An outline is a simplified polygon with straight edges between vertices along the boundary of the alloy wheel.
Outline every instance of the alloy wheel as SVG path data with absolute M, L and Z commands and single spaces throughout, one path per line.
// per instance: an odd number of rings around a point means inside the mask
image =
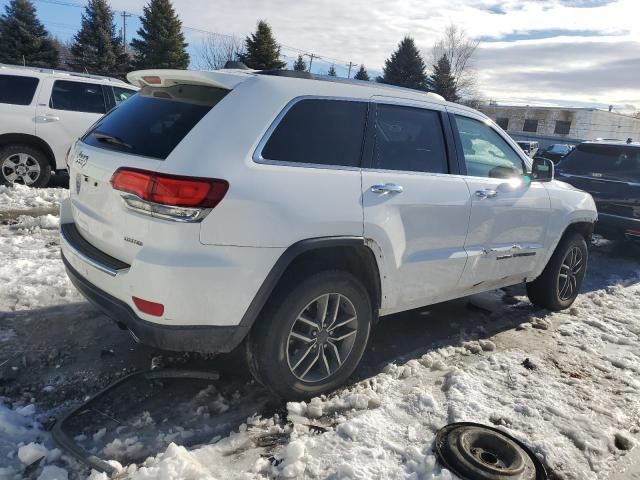
M 16 153 L 10 155 L 3 160 L 1 167 L 1 172 L 4 178 L 10 183 L 21 182 L 25 185 L 30 185 L 36 182 L 40 176 L 41 172 L 40 166 L 37 160 L 29 154 L 23 153 Z
M 290 371 L 297 379 L 306 382 L 320 382 L 333 375 L 345 362 L 352 350 L 356 339 L 358 320 L 354 305 L 346 296 L 338 293 L 327 293 L 313 300 L 298 314 L 290 330 L 287 341 L 287 360 Z
M 565 301 L 574 297 L 578 289 L 578 279 L 581 272 L 584 267 L 584 259 L 583 254 L 580 248 L 575 246 L 566 253 L 561 265 L 558 280 L 558 296 L 561 301 Z

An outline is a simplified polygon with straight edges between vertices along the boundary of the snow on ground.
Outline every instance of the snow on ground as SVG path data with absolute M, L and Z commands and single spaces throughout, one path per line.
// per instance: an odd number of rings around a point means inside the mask
M 36 189 L 17 184 L 10 187 L 0 185 L 0 212 L 7 211 L 24 210 L 38 208 L 49 208 L 57 211 L 60 201 L 68 196 L 68 190 L 60 188 L 48 188 Z
M 436 430 L 453 421 L 474 421 L 500 427 L 529 445 L 545 464 L 555 479 L 613 479 L 619 461 L 631 450 L 636 454 L 640 420 L 640 317 L 637 307 L 640 297 L 640 262 L 606 247 L 596 247 L 582 294 L 571 309 L 556 314 L 534 309 L 517 290 L 514 305 L 501 305 L 499 293 L 492 294 L 501 306 L 490 315 L 470 310 L 464 314 L 480 325 L 485 321 L 510 325 L 498 333 L 451 340 L 444 346 L 427 344 L 330 396 L 288 404 L 280 411 L 260 415 L 247 398 L 260 395 L 257 386 L 248 383 L 236 393 L 231 389 L 208 387 L 182 403 L 171 404 L 178 426 L 166 426 L 167 413 L 143 412 L 126 426 L 88 430 L 78 440 L 94 452 L 123 469 L 119 478 L 144 479 L 230 479 L 298 478 L 363 479 L 376 478 L 455 479 L 438 465 L 431 449 Z M 63 190 L 0 187 L 0 240 L 4 252 L 0 275 L 4 290 L 0 300 L 0 327 L 0 347 L 16 341 L 16 333 L 4 326 L 24 321 L 40 325 L 41 315 L 53 315 L 62 328 L 65 315 L 82 316 L 79 321 L 108 333 L 84 309 L 68 306 L 82 301 L 67 279 L 59 257 L 55 205 L 67 193 Z M 17 397 L 0 397 L 0 479 L 27 477 L 46 479 L 84 478 L 86 470 L 55 447 L 44 427 L 50 415 L 60 415 L 60 410 L 46 410 L 41 402 L 55 387 L 46 387 Z M 218 433 L 215 420 L 224 418 L 233 432 Z M 234 413 L 245 419 L 237 429 L 230 419 Z M 107 479 L 106 475 L 93 472 L 90 480 Z M 87 334 L 74 327 L 69 334 L 75 337 Z M 424 329 L 429 329 L 430 316 L 424 316 Z M 136 459 L 150 455 L 143 463 Z
M 436 430 L 450 422 L 471 421 L 498 426 L 529 445 L 558 479 L 602 479 L 611 474 L 619 457 L 635 446 L 634 436 L 640 429 L 640 315 L 636 309 L 640 294 L 640 284 L 626 285 L 618 284 L 583 295 L 570 311 L 559 313 L 532 312 L 519 331 L 507 331 L 489 340 L 472 341 L 459 346 L 438 349 L 401 364 L 391 364 L 380 374 L 331 396 L 287 405 L 289 424 L 283 428 L 290 437 L 288 443 L 274 451 L 275 462 L 266 460 L 254 440 L 263 430 L 279 430 L 271 419 L 252 419 L 235 434 L 216 443 L 190 451 L 173 444 L 163 453 L 146 461 L 142 467 L 131 466 L 126 469 L 127 476 L 134 479 L 259 478 L 311 478 L 356 479 L 385 478 L 448 479 L 456 478 L 438 466 L 432 450 Z M 511 308 L 517 315 L 522 308 L 530 309 L 524 302 Z M 93 479 L 104 478 L 94 473 Z

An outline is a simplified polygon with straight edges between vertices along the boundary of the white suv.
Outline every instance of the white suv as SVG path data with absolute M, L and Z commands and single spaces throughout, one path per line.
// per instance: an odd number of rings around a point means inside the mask
M 591 195 L 554 180 L 551 161 L 529 159 L 513 140 L 484 115 L 431 94 L 368 82 L 344 81 L 298 73 L 222 70 L 211 72 L 156 70 L 129 73 L 128 80 L 142 87 L 138 94 L 103 117 L 73 148 L 70 157 L 70 197 L 61 207 L 62 254 L 69 276 L 78 289 L 139 341 L 169 350 L 226 352 L 243 343 L 253 376 L 281 397 L 296 399 L 328 392 L 343 383 L 354 371 L 366 346 L 370 329 L 378 317 L 525 281 L 532 303 L 555 310 L 567 308 L 575 299 L 586 271 L 589 241 L 597 214 Z
M 29 186 L 46 186 L 53 171 L 66 169 L 65 156 L 72 144 L 103 114 L 135 93 L 137 88 L 122 81 L 105 77 L 18 66 L 0 65 L 0 184 L 22 183 Z

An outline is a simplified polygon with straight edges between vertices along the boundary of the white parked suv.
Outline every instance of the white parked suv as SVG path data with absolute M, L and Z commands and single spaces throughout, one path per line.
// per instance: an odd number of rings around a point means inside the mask
M 372 328 L 378 317 L 525 281 L 532 303 L 554 310 L 566 308 L 575 300 L 587 267 L 588 245 L 597 213 L 591 196 L 553 178 L 553 164 L 545 158 L 532 162 L 509 136 L 482 114 L 434 95 L 375 83 L 341 80 L 297 73 L 224 70 L 210 72 L 155 70 L 129 73 L 128 81 L 142 87 L 138 94 L 103 117 L 75 145 L 70 154 L 70 197 L 61 207 L 62 254 L 69 276 L 77 288 L 138 340 L 164 349 L 224 353 L 242 344 L 253 376 L 282 398 L 297 399 L 328 392 L 345 382 L 359 363 Z
M 48 182 L 52 171 L 66 170 L 65 157 L 71 145 L 101 116 L 136 92 L 137 88 L 124 82 L 112 78 L 35 68 L 4 65 L 0 65 L 0 184 L 21 183 L 30 186 L 45 186 Z

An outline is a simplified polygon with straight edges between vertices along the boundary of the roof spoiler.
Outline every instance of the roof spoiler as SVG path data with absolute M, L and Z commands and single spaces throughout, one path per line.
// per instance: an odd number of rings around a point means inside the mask
M 127 79 L 131 84 L 142 87 L 148 86 L 161 87 L 167 87 L 179 84 L 184 84 L 208 86 L 231 90 L 241 83 L 250 78 L 249 71 L 245 74 L 241 73 L 237 70 L 226 72 L 224 70 L 210 71 L 178 70 L 173 70 L 153 69 L 151 70 L 144 70 L 134 71 L 127 74 Z

